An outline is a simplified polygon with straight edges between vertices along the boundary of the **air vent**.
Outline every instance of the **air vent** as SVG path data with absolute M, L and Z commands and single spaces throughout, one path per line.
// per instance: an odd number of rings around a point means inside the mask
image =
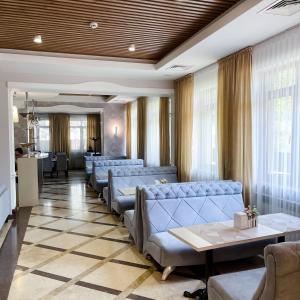
M 76 97 L 89 96 L 100 97 L 103 95 L 95 94 L 84 94 L 68 93 L 59 93 L 60 96 L 78 96 Z
M 300 10 L 300 0 L 279 0 L 281 1 L 277 1 L 267 8 L 262 12 L 275 15 L 287 16 L 291 16 L 299 12 Z
M 169 67 L 165 70 L 167 71 L 182 72 L 187 71 L 192 67 L 190 66 L 178 65 L 174 65 Z

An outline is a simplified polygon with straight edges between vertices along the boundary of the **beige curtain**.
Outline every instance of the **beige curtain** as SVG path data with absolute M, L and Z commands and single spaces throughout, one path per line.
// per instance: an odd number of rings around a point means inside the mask
M 251 78 L 252 52 L 252 48 L 247 48 L 237 53 L 219 61 L 218 82 L 218 129 L 219 151 L 219 159 L 220 177 L 224 179 L 240 180 L 243 184 L 245 205 L 249 204 L 250 200 L 252 161 L 251 128 Z
M 194 78 L 192 74 L 186 76 L 175 81 L 175 148 L 175 161 L 178 171 L 178 177 L 180 181 L 190 181 L 191 156 L 192 134 L 193 104 L 193 100 Z
M 138 97 L 137 102 L 137 127 L 138 125 L 137 132 L 137 155 L 139 159 L 143 159 L 145 158 L 146 140 L 146 103 L 147 97 Z
M 131 158 L 131 103 L 127 103 L 126 106 L 126 152 L 127 158 Z
M 70 122 L 70 116 L 66 114 L 50 114 L 49 116 L 50 128 L 50 147 L 52 152 L 64 152 L 68 155 L 69 154 L 70 142 L 70 128 L 69 130 Z
M 101 139 L 100 118 L 100 114 L 88 114 L 87 117 L 87 150 L 90 147 L 94 150 L 92 151 L 101 152 Z M 94 141 L 90 139 L 92 138 L 99 138 L 97 142 L 96 143 L 96 149 L 94 149 L 95 147 Z
M 167 97 L 161 97 L 160 100 L 160 114 L 159 118 L 160 138 L 160 164 L 161 166 L 165 166 L 170 165 L 170 148 L 169 127 L 169 98 Z

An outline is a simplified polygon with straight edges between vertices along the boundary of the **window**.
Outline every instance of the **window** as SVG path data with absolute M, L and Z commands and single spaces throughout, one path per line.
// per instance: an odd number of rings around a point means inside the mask
M 147 107 L 146 112 L 146 153 L 145 158 L 147 166 L 160 166 L 160 133 L 159 126 L 160 104 L 160 98 L 149 98 L 146 103 Z
M 71 115 L 70 118 L 70 148 L 71 152 L 80 152 L 82 153 L 86 151 L 87 143 L 87 116 L 85 115 Z
M 193 116 L 193 131 L 192 135 L 193 139 L 192 150 L 192 161 L 191 176 L 193 180 L 203 180 L 218 179 L 218 160 L 217 137 L 217 92 L 218 70 L 217 63 L 194 74 L 194 85 Z
M 50 137 L 49 120 L 48 115 L 39 115 L 39 125 L 35 130 L 36 149 L 42 152 L 49 152 L 50 150 Z
M 137 101 L 133 101 L 131 105 L 131 157 L 132 159 L 136 159 L 137 157 Z
M 253 57 L 252 109 L 253 153 L 253 199 L 257 204 L 258 208 L 264 213 L 285 212 L 300 216 L 300 97 L 300 26 L 261 44 L 254 48 Z

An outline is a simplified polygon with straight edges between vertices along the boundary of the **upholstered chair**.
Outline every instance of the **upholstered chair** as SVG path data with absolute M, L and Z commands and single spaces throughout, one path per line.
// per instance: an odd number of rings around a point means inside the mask
M 211 277 L 208 282 L 208 290 L 209 300 L 300 300 L 300 242 L 287 242 L 279 244 L 269 245 L 265 248 L 264 255 L 266 268 L 262 268 L 251 270 L 227 274 Z

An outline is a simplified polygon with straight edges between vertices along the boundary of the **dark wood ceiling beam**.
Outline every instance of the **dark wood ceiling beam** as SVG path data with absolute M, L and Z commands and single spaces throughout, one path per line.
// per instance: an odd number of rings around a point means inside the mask
M 208 24 L 238 2 L 238 0 L 189 0 L 181 1 L 159 0 L 46 0 L 0 0 L 0 47 L 4 48 L 48 52 L 79 54 L 152 60 L 157 60 L 161 58 Z M 40 46 L 32 42 L 35 34 L 42 34 L 43 42 Z M 94 31 L 89 28 L 89 21 L 98 21 L 100 26 Z M 137 51 L 129 53 L 128 45 L 135 42 Z
M 119 10 L 116 10 L 112 7 L 105 7 L 98 12 L 94 10 L 90 11 L 85 8 L 81 8 L 77 6 L 62 7 L 58 8 L 54 5 L 48 4 L 46 8 L 40 4 L 36 4 L 33 6 L 29 5 L 34 1 L 27 0 L 23 2 L 22 7 L 13 4 L 5 3 L 6 0 L 1 0 L 0 7 L 6 7 L 8 10 L 11 6 L 18 10 L 20 13 L 27 14 L 26 9 L 31 12 L 35 11 L 40 14 L 40 16 L 44 15 L 49 16 L 50 13 L 56 14 L 62 17 L 65 12 L 65 16 L 70 18 L 70 11 L 76 13 L 80 16 L 83 16 L 90 21 L 95 20 L 95 19 L 100 22 L 102 18 L 103 19 L 114 17 L 125 20 L 131 19 L 135 21 L 141 21 L 159 24 L 164 25 L 165 22 L 175 25 L 184 24 L 186 20 L 181 15 L 180 17 L 171 15 L 157 14 L 150 14 L 150 15 L 146 12 L 141 11 L 131 12 Z M 200 19 L 204 21 L 210 21 L 212 17 L 214 18 L 219 14 L 215 13 L 213 14 L 203 13 L 190 18 L 188 21 L 196 21 Z

